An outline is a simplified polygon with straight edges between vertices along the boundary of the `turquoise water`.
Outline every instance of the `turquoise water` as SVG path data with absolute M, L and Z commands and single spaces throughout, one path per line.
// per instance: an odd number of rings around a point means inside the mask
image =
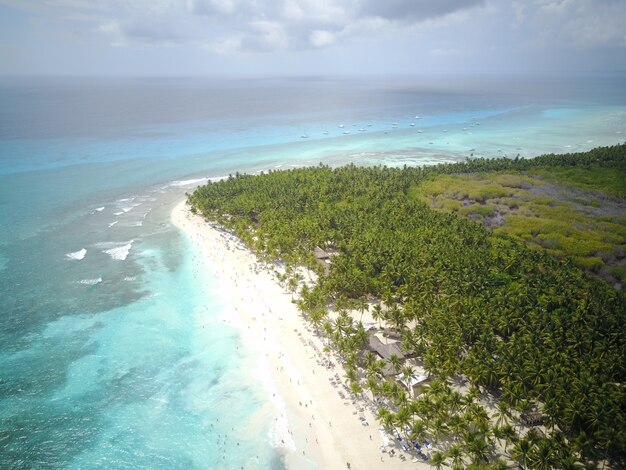
M 238 330 L 226 321 L 228 301 L 219 291 L 216 275 L 200 269 L 196 252 L 169 220 L 170 211 L 199 178 L 323 163 L 410 165 L 459 160 L 471 155 L 533 156 L 546 152 L 576 151 L 625 141 L 626 99 L 621 80 L 604 81 L 602 87 L 589 80 L 565 88 L 542 82 L 490 85 L 421 84 L 412 81 L 382 82 L 316 80 L 213 82 L 194 80 L 53 80 L 0 81 L 0 460 L 3 468 L 282 468 L 284 452 L 275 420 L 280 411 L 259 374 L 255 349 L 242 343 Z

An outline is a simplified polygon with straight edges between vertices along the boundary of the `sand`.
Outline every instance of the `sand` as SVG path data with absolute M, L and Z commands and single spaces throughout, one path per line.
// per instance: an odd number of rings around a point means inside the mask
M 412 462 L 412 457 L 406 453 L 404 462 L 400 457 L 403 453 L 395 446 L 384 448 L 383 435 L 366 399 L 352 399 L 346 388 L 342 369 L 336 356 L 323 351 L 324 341 L 301 315 L 292 301 L 292 294 L 279 285 L 271 269 L 259 263 L 254 255 L 235 237 L 218 226 L 206 222 L 199 216 L 193 215 L 183 200 L 172 212 L 172 220 L 201 251 L 203 264 L 216 272 L 220 280 L 220 288 L 230 292 L 231 310 L 237 318 L 232 321 L 241 328 L 242 338 L 266 360 L 259 370 L 263 381 L 273 385 L 266 388 L 276 406 L 276 426 L 285 430 L 276 446 L 283 450 L 286 464 L 290 469 L 311 468 L 337 469 L 346 468 L 359 469 L 430 468 L 422 462 Z M 393 447 L 396 453 L 393 457 L 387 452 Z M 335 367 L 328 367 L 329 360 Z

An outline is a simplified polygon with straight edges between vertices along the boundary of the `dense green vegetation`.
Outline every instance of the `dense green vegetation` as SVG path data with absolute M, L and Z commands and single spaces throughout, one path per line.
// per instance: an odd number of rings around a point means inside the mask
M 513 235 L 558 257 L 570 257 L 580 267 L 596 274 L 611 284 L 623 284 L 626 280 L 624 276 L 626 269 L 626 200 L 615 195 L 619 193 L 626 194 L 622 188 L 626 185 L 626 160 L 617 165 L 608 166 L 592 165 L 583 168 L 567 167 L 534 168 L 527 171 L 508 171 L 469 173 L 457 175 L 439 175 L 413 188 L 411 193 L 434 209 L 456 213 L 482 223 L 497 232 Z M 580 190 L 582 182 L 587 189 Z
M 383 426 L 421 441 L 427 435 L 439 442 L 431 463 L 446 462 L 460 469 L 465 466 L 502 468 L 505 459 L 529 468 L 578 468 L 581 462 L 590 467 L 606 462 L 614 468 L 626 467 L 626 304 L 624 295 L 576 267 L 570 258 L 560 260 L 505 233 L 494 233 L 483 225 L 450 212 L 433 210 L 425 195 L 438 196 L 432 187 L 451 175 L 505 171 L 519 173 L 512 176 L 500 175 L 492 181 L 469 189 L 484 199 L 513 197 L 526 177 L 521 173 L 558 167 L 577 171 L 597 167 L 623 172 L 626 150 L 623 145 L 577 154 L 540 156 L 534 159 L 478 159 L 426 168 L 346 167 L 334 169 L 323 166 L 253 176 L 239 175 L 198 188 L 188 199 L 194 210 L 230 228 L 265 260 L 283 259 L 296 280 L 294 265 L 306 265 L 320 274 L 315 285 L 301 288 L 299 306 L 315 325 L 322 328 L 345 359 L 344 367 L 355 393 L 367 388 L 383 405 L 378 412 Z M 402 341 L 404 353 L 418 358 L 436 379 L 425 393 L 413 399 L 395 382 L 382 380 L 381 363 L 368 354 L 358 355 L 367 337 L 357 314 L 371 304 L 374 316 L 393 328 Z M 522 416 L 535 407 L 543 414 L 545 434 L 522 426 Z M 336 253 L 327 276 L 312 253 L 316 245 Z M 497 419 L 478 404 L 481 396 L 498 397 Z M 483 218 L 490 216 L 489 207 L 467 210 Z M 466 377 L 471 385 L 466 393 L 451 383 L 463 383 Z M 401 365 L 392 357 L 390 365 L 400 371 Z M 339 313 L 335 319 L 328 315 L 330 308 Z

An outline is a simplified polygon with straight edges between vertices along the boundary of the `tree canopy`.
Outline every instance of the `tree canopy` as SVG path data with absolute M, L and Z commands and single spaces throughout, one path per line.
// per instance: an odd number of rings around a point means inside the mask
M 319 325 L 323 324 L 327 307 L 343 310 L 347 302 L 381 301 L 385 308 L 375 313 L 400 332 L 405 353 L 421 358 L 428 371 L 442 380 L 444 390 L 447 377 L 466 376 L 472 384 L 498 396 L 507 406 L 521 412 L 539 402 L 550 433 L 549 439 L 522 439 L 509 449 L 509 458 L 539 468 L 547 452 L 554 458 L 596 462 L 607 460 L 616 468 L 626 466 L 626 296 L 578 268 L 569 258 L 557 259 L 506 234 L 500 234 L 455 214 L 434 210 L 415 195 L 415 189 L 441 175 L 491 171 L 560 168 L 581 169 L 593 165 L 623 172 L 626 155 L 626 144 L 573 154 L 546 155 L 531 159 L 473 159 L 459 163 L 417 168 L 360 167 L 352 165 L 335 168 L 323 166 L 271 172 L 255 176 L 240 174 L 198 188 L 189 198 L 192 210 L 233 230 L 261 259 L 285 261 L 289 266 L 304 265 L 320 274 L 314 286 L 302 288 L 300 306 Z M 328 326 L 348 356 L 365 341 L 357 317 Z M 467 449 L 474 449 L 470 461 L 478 465 L 489 462 L 490 434 L 472 425 Z M 419 400 L 396 400 L 396 413 L 409 416 L 407 424 L 416 427 L 425 411 Z M 448 400 L 440 406 L 472 416 L 473 423 L 481 420 L 480 412 Z M 330 268 L 326 274 L 313 255 L 316 245 L 332 253 Z M 451 425 L 451 414 L 446 414 L 439 431 L 463 432 Z M 496 427 L 502 436 L 508 431 L 502 426 Z M 459 460 L 454 443 L 452 459 Z

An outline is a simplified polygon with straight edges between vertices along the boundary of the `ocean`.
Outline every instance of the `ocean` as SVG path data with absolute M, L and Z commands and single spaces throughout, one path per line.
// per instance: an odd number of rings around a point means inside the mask
M 243 79 L 2 78 L 0 82 L 0 467 L 8 469 L 54 468 L 283 469 L 284 431 L 276 422 L 282 406 L 268 393 L 273 387 L 256 371 L 254 346 L 242 343 L 238 327 L 228 321 L 229 298 L 219 291 L 217 274 L 198 268 L 198 253 L 168 219 L 173 206 L 199 183 L 237 172 L 256 172 L 318 164 L 417 165 L 459 161 L 470 156 L 535 156 L 543 153 L 579 151 L 626 141 L 626 76 L 567 77 L 347 79 L 343 78 Z M 316 468 L 315 462 L 302 461 L 302 468 Z

